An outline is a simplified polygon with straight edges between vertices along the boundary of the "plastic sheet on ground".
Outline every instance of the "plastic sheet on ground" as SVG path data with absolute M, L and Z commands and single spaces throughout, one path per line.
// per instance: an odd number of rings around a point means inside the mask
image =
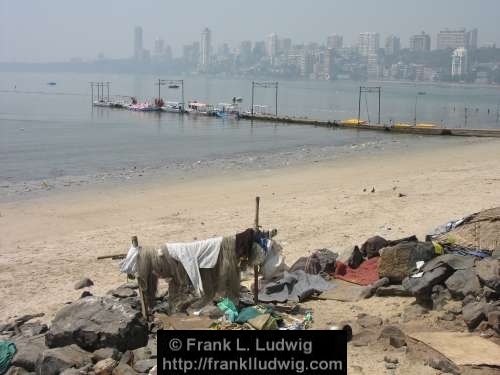
M 259 294 L 259 300 L 263 302 L 271 302 L 302 301 L 317 293 L 320 293 L 335 287 L 335 285 L 324 280 L 321 276 L 308 274 L 301 270 L 290 273 L 285 271 L 283 278 L 275 282 L 267 284 L 261 291 Z

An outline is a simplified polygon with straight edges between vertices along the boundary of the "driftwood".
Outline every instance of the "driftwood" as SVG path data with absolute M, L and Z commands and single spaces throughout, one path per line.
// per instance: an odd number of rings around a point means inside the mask
M 127 254 L 123 254 L 117 254 L 102 256 L 97 257 L 97 260 L 111 259 L 114 260 L 118 259 L 122 259 L 126 258 Z

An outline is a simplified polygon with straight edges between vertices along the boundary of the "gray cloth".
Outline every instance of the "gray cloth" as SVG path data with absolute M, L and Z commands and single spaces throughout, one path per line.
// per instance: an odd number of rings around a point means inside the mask
M 335 285 L 324 280 L 321 276 L 309 274 L 301 270 L 290 273 L 285 271 L 283 278 L 273 283 L 267 284 L 259 294 L 259 300 L 263 302 L 278 302 L 293 301 L 300 302 L 306 299 L 316 293 L 320 293 L 335 287 Z

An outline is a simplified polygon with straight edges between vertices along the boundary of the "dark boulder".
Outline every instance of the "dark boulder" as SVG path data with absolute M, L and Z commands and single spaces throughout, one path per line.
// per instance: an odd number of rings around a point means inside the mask
M 449 290 L 447 289 L 442 285 L 436 285 L 432 287 L 432 291 L 431 295 L 432 305 L 433 310 L 438 310 L 443 308 L 452 298 L 452 296 Z
M 467 326 L 471 329 L 475 329 L 482 321 L 486 319 L 485 310 L 487 308 L 487 304 L 484 302 L 477 302 L 473 303 L 469 303 L 462 309 L 463 318 Z
M 376 291 L 376 295 L 380 297 L 396 296 L 399 297 L 408 297 L 412 295 L 409 291 L 408 291 L 401 285 L 391 285 L 389 286 L 383 287 L 379 287 Z
M 79 368 L 87 365 L 92 364 L 91 358 L 91 354 L 83 350 L 76 345 L 65 346 L 65 347 L 49 349 L 45 350 L 38 358 L 36 364 L 36 373 L 46 375 L 59 375 L 63 370 L 71 368 Z
M 93 286 L 94 284 L 92 280 L 88 278 L 83 278 L 83 279 L 76 283 L 74 287 L 75 290 L 81 289 L 87 287 Z
M 146 345 L 148 340 L 148 332 L 147 325 L 140 313 L 129 306 L 108 298 L 94 296 L 81 299 L 61 309 L 56 315 L 49 330 L 46 335 L 46 345 L 52 348 L 75 344 L 86 350 L 93 351 L 102 348 L 113 347 L 122 352 L 128 349 L 135 349 Z
M 35 371 L 36 362 L 38 358 L 47 348 L 45 345 L 45 340 L 43 335 L 36 336 L 27 338 L 23 337 L 15 340 L 16 347 L 17 351 L 12 361 L 12 365 L 18 367 L 22 368 L 28 371 Z
M 494 259 L 484 259 L 476 264 L 475 271 L 477 275 L 482 283 L 496 292 L 500 294 L 500 260 Z
M 481 285 L 473 269 L 468 269 L 464 270 L 459 270 L 453 273 L 445 282 L 446 286 L 454 298 L 463 299 L 467 295 L 479 295 L 481 292 Z
M 110 291 L 107 293 L 110 294 L 114 297 L 121 298 L 128 298 L 137 296 L 137 292 L 131 288 L 121 287 L 118 288 Z
M 432 288 L 436 285 L 440 284 L 446 280 L 449 276 L 451 272 L 449 268 L 445 266 L 440 266 L 428 272 L 425 272 L 422 277 L 418 278 L 412 278 L 408 277 L 403 280 L 403 287 L 417 297 L 417 301 L 430 301 L 431 299 Z

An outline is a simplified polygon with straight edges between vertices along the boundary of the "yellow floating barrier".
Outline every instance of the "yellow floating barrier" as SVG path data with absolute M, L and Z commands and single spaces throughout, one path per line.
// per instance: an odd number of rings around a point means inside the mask
M 355 126 L 358 125 L 366 125 L 367 123 L 367 122 L 363 120 L 359 120 L 356 118 L 354 119 L 350 119 L 342 120 L 341 123 L 343 125 Z

